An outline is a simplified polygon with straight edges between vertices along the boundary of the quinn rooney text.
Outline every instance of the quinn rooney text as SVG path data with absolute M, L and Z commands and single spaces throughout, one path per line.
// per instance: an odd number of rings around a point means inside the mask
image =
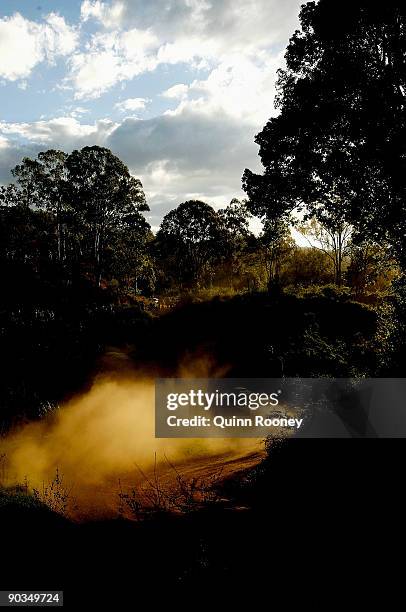
M 167 425 L 171 427 L 209 427 L 214 426 L 223 429 L 230 427 L 281 427 L 285 428 L 287 427 L 299 429 L 303 422 L 303 418 L 277 417 L 266 417 L 258 415 L 254 417 L 248 417 L 242 418 L 234 416 L 230 417 L 216 416 L 213 419 L 205 416 L 194 416 L 190 418 L 180 418 L 172 415 L 167 417 Z

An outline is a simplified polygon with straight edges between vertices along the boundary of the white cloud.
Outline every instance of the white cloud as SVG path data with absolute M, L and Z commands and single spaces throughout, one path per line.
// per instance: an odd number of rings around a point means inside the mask
M 146 71 L 155 69 L 157 62 L 152 52 L 157 42 L 155 37 L 151 32 L 133 29 L 122 33 L 117 32 L 99 33 L 93 35 L 85 50 L 72 56 L 70 60 L 70 74 L 66 81 L 67 85 L 72 84 L 75 90 L 75 99 L 96 98 L 119 82 L 129 80 Z
M 72 76 L 70 80 L 73 82 L 76 91 L 75 98 L 79 100 L 96 98 L 115 84 L 120 78 L 120 70 L 119 61 L 114 53 L 107 51 L 100 53 L 96 52 L 80 53 L 72 57 L 70 63 L 72 71 Z
M 152 28 L 161 41 L 168 43 L 198 42 L 198 54 L 203 48 L 207 54 L 210 46 L 213 53 L 238 52 L 249 49 L 254 50 L 264 46 L 269 47 L 280 43 L 284 44 L 296 27 L 298 11 L 302 0 L 235 0 L 153 0 L 111 0 L 111 2 L 90 2 L 86 0 L 82 5 L 82 10 L 86 17 L 96 19 L 107 28 L 112 26 L 123 29 L 134 27 L 142 29 Z
M 9 146 L 9 142 L 4 136 L 0 136 L 0 149 L 7 149 Z
M 124 5 L 120 2 L 116 2 L 111 6 L 99 0 L 83 0 L 81 7 L 81 19 L 85 22 L 92 19 L 102 22 L 105 27 L 111 27 L 120 23 L 124 9 Z
M 189 107 L 204 113 L 214 115 L 219 112 L 223 112 L 246 123 L 259 126 L 265 122 L 273 111 L 273 100 L 275 88 L 276 72 L 282 61 L 282 54 L 271 57 L 255 58 L 249 58 L 242 55 L 235 54 L 224 59 L 217 67 L 212 70 L 206 79 L 193 81 L 188 87 L 178 89 L 181 95 L 177 96 L 178 91 L 175 86 L 163 93 L 168 97 L 180 98 L 181 102 L 176 110 L 167 112 L 167 114 L 177 114 Z
M 65 150 L 76 147 L 83 146 L 90 143 L 95 144 L 103 144 L 105 140 L 114 130 L 118 125 L 108 119 L 99 120 L 92 125 L 88 124 L 82 124 L 74 117 L 68 116 L 46 120 L 42 120 L 30 123 L 7 123 L 0 120 L 0 134 L 17 138 L 22 142 L 26 141 L 45 146 L 61 148 Z
M 64 18 L 52 13 L 46 17 L 44 23 L 39 23 L 27 20 L 20 13 L 16 13 L 12 16 L 0 19 L 0 77 L 12 81 L 28 77 L 35 66 L 45 60 L 52 63 L 58 56 L 68 55 L 73 52 L 78 43 L 78 35 L 76 30 L 65 22 Z
M 121 112 L 131 111 L 144 110 L 147 103 L 151 101 L 146 98 L 129 98 L 125 100 L 115 104 L 115 108 Z
M 73 58 L 70 79 L 75 89 L 77 98 L 95 98 L 119 82 L 129 80 L 160 65 L 184 63 L 195 69 L 215 69 L 224 63 L 230 65 L 231 58 L 235 58 L 234 71 L 241 70 L 240 60 L 255 62 L 265 55 L 277 56 L 296 26 L 300 0 L 286 0 L 282 3 L 278 0 L 218 0 L 210 2 L 206 0 L 142 0 L 135 2 L 128 0 L 114 0 L 107 2 L 85 0 L 82 4 L 81 12 L 83 21 L 92 19 L 97 21 L 106 29 L 93 36 L 86 51 Z M 254 68 L 258 73 L 259 65 L 258 61 Z M 223 95 L 222 106 L 226 100 Z
M 63 17 L 54 13 L 50 13 L 46 18 L 46 25 L 43 29 L 44 47 L 47 58 L 51 60 L 56 56 L 61 55 L 63 56 L 68 55 L 74 51 L 78 43 L 78 31 L 73 27 L 68 25 Z
M 184 98 L 187 94 L 189 90 L 189 86 L 185 84 L 176 84 L 162 93 L 162 96 L 171 99 L 180 99 Z
M 201 38 L 196 37 L 184 38 L 180 35 L 178 39 L 173 42 L 164 42 L 159 48 L 157 54 L 157 60 L 159 64 L 172 64 L 185 63 L 196 69 L 206 68 L 220 56 L 217 46 L 210 39 L 206 40 Z
M 76 107 L 75 107 L 70 111 L 69 116 L 75 118 L 80 118 L 82 115 L 87 114 L 91 111 L 90 110 L 83 107 L 78 106 Z

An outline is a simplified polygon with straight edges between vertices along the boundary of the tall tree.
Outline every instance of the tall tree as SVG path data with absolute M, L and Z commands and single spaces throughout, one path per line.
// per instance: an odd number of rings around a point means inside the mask
M 282 223 L 278 220 L 272 219 L 266 219 L 264 223 L 263 229 L 257 240 L 258 248 L 266 271 L 267 285 L 268 291 L 271 291 L 279 286 L 281 270 L 283 262 L 293 249 L 293 241 L 290 235 L 288 223 Z
M 141 212 L 148 210 L 141 182 L 130 175 L 128 168 L 107 149 L 95 146 L 76 151 L 68 155 L 61 151 L 50 150 L 40 153 L 36 159 L 25 158 L 12 172 L 16 180 L 14 184 L 0 187 L 0 206 L 4 211 L 2 218 L 3 224 L 18 223 L 19 233 L 26 232 L 19 240 L 19 254 L 32 243 L 30 226 L 39 223 L 46 227 L 47 235 L 38 232 L 36 243 L 42 254 L 46 249 L 49 262 L 58 263 L 58 270 L 54 273 L 60 278 L 73 279 L 84 268 L 87 276 L 93 278 L 99 287 L 103 274 L 127 279 L 132 276 L 130 261 L 137 267 L 148 249 L 147 240 L 150 234 L 150 227 Z M 14 252 L 9 240 L 6 246 L 10 255 Z M 119 259 L 119 252 L 126 259 L 125 266 Z M 127 271 L 123 277 L 124 266 Z
M 226 231 L 230 234 L 230 240 L 245 240 L 250 234 L 249 223 L 251 215 L 247 207 L 247 200 L 238 200 L 237 198 L 233 198 L 229 204 L 229 205 L 222 209 L 217 210 Z
M 246 200 L 240 200 L 234 197 L 225 208 L 217 210 L 224 230 L 224 261 L 220 266 L 225 273 L 228 268 L 228 275 L 230 286 L 233 287 L 236 279 L 240 279 L 243 274 L 244 263 L 243 259 L 254 238 L 249 226 L 249 222 L 252 217 L 248 209 Z
M 246 170 L 243 179 L 244 187 L 254 205 L 261 206 L 264 214 L 275 217 L 287 215 L 296 209 L 305 209 L 308 215 L 322 221 L 328 218 L 331 224 L 349 223 L 354 226 L 355 233 L 375 242 L 387 240 L 402 266 L 406 270 L 406 27 L 406 7 L 403 2 L 392 0 L 378 4 L 357 0 L 337 3 L 322 0 L 303 5 L 300 15 L 301 28 L 292 37 L 286 53 L 286 69 L 279 73 L 276 103 L 280 113 L 271 119 L 256 138 L 265 172 L 261 176 Z
M 97 284 L 100 285 L 105 263 L 106 248 L 111 237 L 118 229 L 141 223 L 140 213 L 149 210 L 146 201 L 141 182 L 130 174 L 125 164 L 108 149 L 93 145 L 71 153 L 66 160 L 67 174 L 68 199 L 72 206 L 77 223 L 82 228 L 81 247 L 81 253 L 91 264 Z
M 132 218 L 127 225 L 118 229 L 114 234 L 109 244 L 110 256 L 108 259 L 108 264 L 109 272 L 111 277 L 118 280 L 122 289 L 125 293 L 132 292 L 138 293 L 141 290 L 153 291 L 155 284 L 155 268 L 150 246 L 153 244 L 153 236 L 150 226 L 143 216 L 139 215 L 138 219 Z
M 334 281 L 338 286 L 342 286 L 344 260 L 350 254 L 352 227 L 347 222 L 333 221 L 328 217 L 322 224 L 314 217 L 307 222 L 303 224 L 298 228 L 303 237 L 307 240 L 310 246 L 323 252 L 332 262 L 334 273 Z
M 196 200 L 191 200 L 180 204 L 176 209 L 172 210 L 164 217 L 157 235 L 157 247 L 160 255 L 169 265 L 175 278 L 181 281 L 181 284 L 191 284 L 201 282 L 204 276 L 210 274 L 213 264 L 223 255 L 226 244 L 226 234 L 221 217 L 211 206 L 204 202 Z
M 65 226 L 64 219 L 66 204 L 65 200 L 66 188 L 66 162 L 67 156 L 64 152 L 56 150 L 48 150 L 38 154 L 37 159 L 24 158 L 21 164 L 17 165 L 12 171 L 18 185 L 20 198 L 30 207 L 44 209 L 54 215 L 56 224 L 56 256 L 59 263 L 65 259 L 65 241 L 64 230 Z

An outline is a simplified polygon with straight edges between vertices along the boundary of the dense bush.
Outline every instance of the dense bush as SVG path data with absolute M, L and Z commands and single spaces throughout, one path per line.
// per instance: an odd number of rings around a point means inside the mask
M 231 298 L 216 298 L 207 302 L 186 304 L 171 311 L 166 315 L 156 320 L 151 328 L 147 343 L 137 351 L 136 358 L 145 362 L 158 363 L 161 370 L 174 375 L 180 363 L 189 363 L 191 371 L 199 368 L 198 363 L 202 364 L 208 375 L 225 370 L 229 376 L 255 377 L 286 376 L 349 376 L 356 373 L 374 373 L 375 365 L 374 339 L 377 317 L 375 311 L 369 307 L 346 299 L 332 299 L 323 295 L 308 297 L 299 297 L 289 294 L 277 294 L 259 293 L 242 295 Z

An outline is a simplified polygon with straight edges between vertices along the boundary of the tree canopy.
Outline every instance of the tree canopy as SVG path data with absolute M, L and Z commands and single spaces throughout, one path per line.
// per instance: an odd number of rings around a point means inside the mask
M 51 228 L 48 235 L 49 259 L 59 265 L 59 272 L 71 283 L 78 274 L 90 275 L 99 286 L 103 276 L 114 275 L 118 270 L 115 251 L 128 250 L 128 242 L 135 253 L 140 244 L 144 245 L 151 230 L 142 213 L 149 210 L 141 182 L 132 176 L 125 164 L 108 149 L 96 146 L 73 151 L 69 156 L 61 151 L 50 150 L 39 153 L 37 159 L 26 158 L 11 171 L 16 180 L 15 184 L 2 187 L 0 193 L 0 202 L 4 210 L 3 221 L 26 218 L 26 223 L 40 221 L 40 216 L 34 211 L 42 211 Z M 23 240 L 19 244 L 19 249 L 34 247 Z M 19 213 L 6 213 L 12 209 L 19 209 Z M 121 261 L 121 272 L 128 278 L 128 271 L 124 272 Z M 123 261 L 130 261 L 127 256 Z
M 175 209 L 171 211 L 164 217 L 157 235 L 157 242 L 161 255 L 169 254 L 172 265 L 172 273 L 187 283 L 198 281 L 210 270 L 210 266 L 213 260 L 221 256 L 224 247 L 225 233 L 220 217 L 212 207 L 206 203 L 198 200 L 190 200 L 181 204 Z
M 362 0 L 334 4 L 325 0 L 302 5 L 300 16 L 301 28 L 291 38 L 286 54 L 286 69 L 279 72 L 277 95 L 278 116 L 271 118 L 256 138 L 265 170 L 262 176 L 246 170 L 243 179 L 243 186 L 249 196 L 251 209 L 266 217 L 279 219 L 299 209 L 306 218 L 315 217 L 334 234 L 346 223 L 350 223 L 359 238 L 389 244 L 404 270 L 406 266 L 406 238 L 406 117 L 405 113 L 406 75 L 406 8 L 402 3 L 389 1 L 378 5 Z

